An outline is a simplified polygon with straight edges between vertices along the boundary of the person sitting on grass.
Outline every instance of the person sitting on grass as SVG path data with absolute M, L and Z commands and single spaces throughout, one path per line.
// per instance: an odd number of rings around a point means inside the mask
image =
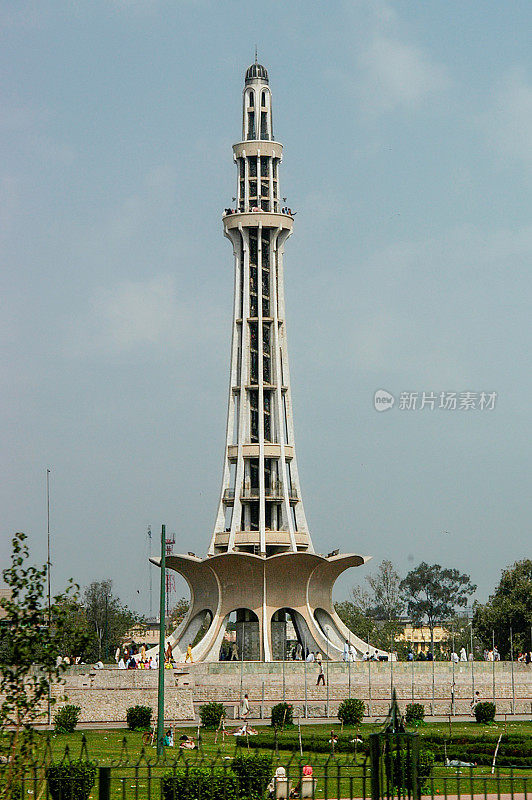
M 193 737 L 189 737 L 188 735 L 184 734 L 180 736 L 180 743 L 179 747 L 182 749 L 195 749 L 196 745 Z
M 246 719 L 241 727 L 236 729 L 232 735 L 236 736 L 257 735 L 258 732 L 250 726 Z
M 171 728 L 169 728 L 164 737 L 163 742 L 163 746 L 172 747 L 174 747 L 174 739 L 173 732 Z

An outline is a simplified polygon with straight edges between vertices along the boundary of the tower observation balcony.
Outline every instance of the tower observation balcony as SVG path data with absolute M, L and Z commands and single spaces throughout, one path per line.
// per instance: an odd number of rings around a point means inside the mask
M 292 233 L 294 220 L 292 215 L 284 213 L 264 211 L 260 209 L 256 211 L 232 211 L 223 215 L 223 223 L 226 231 L 245 227 L 258 227 L 277 228 Z

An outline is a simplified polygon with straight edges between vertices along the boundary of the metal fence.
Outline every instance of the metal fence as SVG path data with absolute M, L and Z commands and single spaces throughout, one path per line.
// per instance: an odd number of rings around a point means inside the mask
M 305 718 L 313 716 L 335 716 L 339 702 L 346 698 L 354 697 L 364 701 L 368 717 L 381 716 L 387 712 L 393 691 L 396 690 L 402 703 L 423 703 L 427 715 L 450 716 L 470 714 L 472 701 L 480 700 L 496 702 L 498 714 L 532 714 L 532 665 L 509 662 L 462 662 L 436 661 L 431 663 L 409 662 L 358 662 L 324 661 L 325 685 L 320 687 L 316 685 L 319 670 L 316 664 L 289 659 L 267 664 L 261 673 L 256 663 L 242 660 L 235 667 L 235 673 L 223 673 L 224 666 L 217 667 L 216 680 L 222 674 L 225 679 L 217 682 L 200 672 L 195 675 L 194 704 L 198 706 L 211 700 L 216 700 L 228 706 L 241 704 L 244 693 L 248 694 L 254 718 L 266 718 L 271 705 L 286 700 L 297 706 L 297 713 Z M 323 706 L 320 714 L 313 710 L 317 704 Z
M 435 765 L 426 776 L 416 767 L 404 781 L 390 765 L 395 762 L 382 758 L 382 751 L 357 754 L 357 737 L 354 737 L 352 754 L 334 754 L 334 741 L 330 742 L 331 752 L 323 756 L 295 753 L 290 756 L 279 751 L 268 751 L 270 787 L 262 785 L 263 791 L 252 795 L 243 792 L 232 770 L 233 757 L 249 752 L 237 744 L 232 755 L 221 749 L 215 756 L 206 757 L 201 751 L 169 753 L 158 759 L 150 750 L 142 750 L 140 754 L 130 755 L 125 738 L 120 756 L 109 765 L 100 765 L 91 758 L 84 741 L 80 755 L 73 754 L 66 748 L 60 761 L 52 762 L 49 745 L 38 761 L 26 764 L 20 797 L 41 800 L 164 800 L 256 800 L 262 797 L 283 800 L 290 797 L 309 798 L 320 800 L 364 800 L 438 798 L 466 799 L 507 798 L 518 800 L 532 798 L 532 765 L 520 768 L 475 767 L 465 762 Z M 93 784 L 90 792 L 84 793 L 80 787 L 79 776 L 65 777 L 61 786 L 51 790 L 47 780 L 47 771 L 51 763 L 93 765 Z M 395 746 L 395 759 L 404 752 L 408 763 L 410 759 L 409 746 L 417 750 L 418 745 L 406 745 L 398 739 Z M 192 780 L 196 781 L 191 793 L 182 789 Z M 312 776 L 304 775 L 304 768 L 307 764 L 313 767 Z M 284 768 L 284 774 L 274 773 L 280 766 Z

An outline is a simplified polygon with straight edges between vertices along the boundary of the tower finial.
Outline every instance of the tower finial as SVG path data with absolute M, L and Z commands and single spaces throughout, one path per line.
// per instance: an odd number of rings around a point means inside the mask
M 255 45 L 255 64 L 259 63 L 258 62 L 258 52 L 257 45 Z

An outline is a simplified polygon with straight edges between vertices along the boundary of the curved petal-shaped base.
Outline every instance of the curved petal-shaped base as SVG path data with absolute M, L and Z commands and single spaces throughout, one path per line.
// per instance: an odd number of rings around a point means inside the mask
M 169 638 L 176 661 L 184 661 L 186 648 L 193 643 L 206 617 L 212 618 L 204 637 L 192 648 L 193 661 L 218 661 L 220 649 L 230 614 L 234 611 L 245 612 L 253 622 L 247 628 L 253 632 L 256 658 L 263 661 L 274 661 L 276 645 L 272 623 L 276 611 L 287 611 L 291 616 L 303 650 L 321 651 L 326 658 L 338 660 L 343 656 L 346 640 L 357 660 L 369 649 L 372 654 L 375 649 L 349 631 L 335 612 L 332 599 L 332 590 L 335 581 L 344 570 L 367 563 L 368 557 L 352 554 L 328 557 L 306 552 L 286 552 L 266 558 L 247 553 L 231 552 L 202 559 L 187 555 L 167 556 L 166 566 L 178 572 L 186 579 L 191 591 L 190 608 L 183 622 Z M 159 559 L 152 559 L 159 566 Z

